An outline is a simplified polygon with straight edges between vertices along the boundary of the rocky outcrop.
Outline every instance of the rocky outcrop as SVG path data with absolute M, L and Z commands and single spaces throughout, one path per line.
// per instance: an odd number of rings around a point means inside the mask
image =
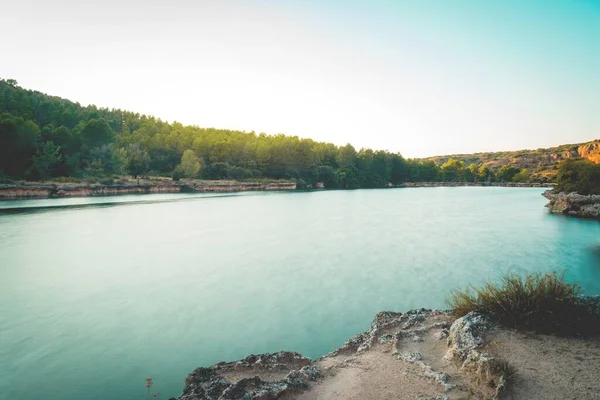
M 535 362 L 536 356 L 528 353 L 529 346 L 540 348 L 539 344 L 549 340 L 561 341 L 563 350 L 567 345 L 565 340 L 550 336 L 534 337 L 532 332 L 522 336 L 535 343 L 521 343 L 516 331 L 503 329 L 484 313 L 472 312 L 457 319 L 449 312 L 436 310 L 418 309 L 403 313 L 388 311 L 378 313 L 367 330 L 347 340 L 342 347 L 314 361 L 298 353 L 291 352 L 251 355 L 240 361 L 218 363 L 206 368 L 198 368 L 187 377 L 183 393 L 178 400 L 274 399 L 278 398 L 308 400 L 333 398 L 340 399 L 347 398 L 421 400 L 444 400 L 464 398 L 480 398 L 491 399 L 510 398 L 523 376 L 549 365 L 548 361 Z M 582 318 L 590 318 L 591 334 L 597 335 L 600 310 L 600 296 L 580 296 L 579 301 Z M 573 364 L 592 347 L 598 345 L 595 340 L 575 344 L 581 349 Z M 568 380 L 556 398 L 567 398 L 563 395 L 573 390 L 573 380 Z M 588 383 L 581 398 L 592 398 L 586 393 L 597 392 L 596 387 Z M 548 386 L 548 379 L 556 379 L 554 375 L 544 376 L 544 387 Z M 543 350 L 546 355 L 554 345 L 549 343 Z M 595 373 L 590 373 L 587 382 L 595 381 Z M 519 390 L 530 392 L 535 389 L 521 386 Z M 565 356 L 562 351 L 555 360 L 562 360 Z M 507 348 L 512 356 L 506 361 Z M 515 398 L 539 398 L 530 395 Z M 600 366 L 597 361 L 590 361 L 594 365 Z M 521 356 L 515 360 L 514 352 Z
M 547 191 L 542 194 L 550 201 L 546 206 L 552 213 L 556 213 L 585 218 L 600 219 L 600 195 L 581 195 L 575 192 L 569 193 L 559 192 L 561 193 L 554 193 L 551 191 Z
M 596 141 L 588 143 L 579 146 L 578 151 L 579 156 L 600 165 L 600 141 Z
M 52 198 L 98 196 L 105 196 L 127 194 L 172 193 L 213 192 L 267 191 L 288 190 L 296 190 L 296 184 L 289 182 L 276 182 L 272 183 L 250 182 L 218 181 L 203 181 L 183 182 L 161 181 L 143 181 L 139 183 L 95 184 L 8 184 L 0 185 L 0 199 L 41 198 Z
M 450 329 L 447 341 L 448 349 L 444 359 L 460 363 L 460 372 L 471 380 L 476 387 L 490 389 L 484 394 L 486 398 L 498 399 L 506 388 L 507 380 L 505 363 L 493 357 L 480 348 L 485 343 L 483 335 L 493 327 L 487 316 L 476 312 L 472 312 L 454 321 Z
M 451 323 L 453 319 L 449 313 L 436 310 L 419 309 L 402 313 L 386 311 L 377 314 L 368 330 L 351 338 L 341 347 L 314 362 L 299 353 L 287 352 L 253 355 L 236 362 L 222 362 L 206 368 L 198 368 L 187 377 L 183 394 L 177 400 L 271 399 L 300 397 L 304 391 L 336 376 L 338 372 L 349 368 L 372 369 L 373 365 L 364 365 L 366 359 L 373 361 L 373 357 L 388 357 L 403 372 L 402 376 L 414 376 L 431 386 L 433 391 L 440 393 L 452 392 L 459 397 L 467 391 L 490 398 L 497 398 L 504 387 L 504 379 L 495 359 L 478 349 L 484 344 L 483 334 L 492 326 L 484 315 L 472 313 Z M 447 338 L 447 350 L 444 357 L 444 350 L 437 356 L 439 361 L 432 364 L 432 348 Z M 456 374 L 458 370 L 464 376 L 459 378 Z M 432 398 L 449 398 L 440 395 Z
M 227 363 L 221 362 L 207 368 L 199 368 L 192 372 L 186 379 L 183 393 L 177 400 L 202 400 L 253 399 L 275 399 L 283 395 L 308 389 L 308 382 L 316 380 L 320 375 L 320 369 L 314 365 L 310 359 L 298 353 L 282 351 L 277 353 L 267 354 L 251 355 L 240 361 Z

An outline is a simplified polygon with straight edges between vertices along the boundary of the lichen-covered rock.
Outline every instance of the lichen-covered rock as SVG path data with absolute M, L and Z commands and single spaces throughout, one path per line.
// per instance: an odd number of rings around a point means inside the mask
M 484 343 L 484 333 L 492 328 L 492 324 L 486 315 L 475 312 L 470 313 L 458 319 L 451 325 L 447 342 L 448 348 L 444 359 L 451 361 L 456 361 L 461 363 L 460 368 L 460 372 L 471 379 L 480 388 L 485 388 L 489 393 L 485 394 L 484 398 L 498 399 L 506 386 L 506 382 L 501 370 L 498 366 L 499 364 L 498 360 L 486 353 L 480 350 L 480 346 Z
M 313 365 L 310 359 L 298 353 L 282 351 L 278 353 L 251 355 L 240 361 L 227 363 L 222 362 L 206 368 L 199 368 L 192 372 L 186 379 L 183 393 L 177 400 L 205 400 L 262 399 L 275 399 L 286 393 L 307 390 L 310 381 L 316 380 L 320 375 L 320 369 Z M 259 373 L 266 371 L 270 372 L 277 371 L 290 371 L 283 379 L 272 381 L 264 381 L 258 375 L 245 377 L 232 382 L 225 378 L 226 373 L 241 371 L 251 376 L 253 372 Z
M 218 371 L 241 370 L 247 369 L 274 370 L 284 370 L 292 368 L 299 368 L 312 364 L 311 359 L 297 352 L 282 351 L 275 353 L 270 353 L 255 355 L 253 354 L 248 356 L 242 360 L 228 363 L 222 362 L 216 364 L 210 367 Z
M 414 363 L 423 359 L 423 357 L 421 353 L 417 352 L 412 352 L 408 353 L 400 353 L 397 358 L 406 362 Z
M 478 346 L 483 343 L 483 333 L 491 327 L 488 319 L 485 315 L 475 312 L 470 313 L 458 319 L 451 325 L 447 341 L 448 347 L 447 354 L 443 357 L 447 360 L 465 360 L 469 352 Z
M 325 357 L 331 357 L 349 351 L 360 353 L 370 350 L 378 341 L 381 343 L 390 341 L 390 335 L 382 332 L 397 327 L 405 330 L 416 327 L 424 321 L 428 316 L 442 314 L 443 312 L 436 310 L 418 309 L 416 310 L 411 310 L 405 313 L 386 311 L 379 312 L 375 317 L 371 324 L 370 329 L 362 333 L 355 335 L 344 343 L 342 347 L 326 355 Z M 406 332 L 413 341 L 420 341 L 421 339 L 416 332 Z

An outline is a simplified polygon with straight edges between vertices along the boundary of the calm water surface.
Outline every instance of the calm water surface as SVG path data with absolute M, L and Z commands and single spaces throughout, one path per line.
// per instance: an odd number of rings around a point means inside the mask
M 351 335 L 366 329 L 375 313 L 385 309 L 400 311 L 418 307 L 442 307 L 449 290 L 496 277 L 506 271 L 524 272 L 566 269 L 568 279 L 579 282 L 587 293 L 600 293 L 600 223 L 549 215 L 540 189 L 488 188 L 423 188 L 295 193 L 246 193 L 234 195 L 155 195 L 74 199 L 17 201 L 0 203 L 0 280 L 0 398 L 25 400 L 144 399 L 144 379 L 152 376 L 161 399 L 180 394 L 185 376 L 197 367 L 223 360 L 235 360 L 252 353 L 295 350 L 315 358 L 340 346 Z

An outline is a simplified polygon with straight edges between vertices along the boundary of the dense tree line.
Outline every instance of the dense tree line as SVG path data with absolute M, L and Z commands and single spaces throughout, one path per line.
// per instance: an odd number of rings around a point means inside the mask
M 168 123 L 154 117 L 121 110 L 83 106 L 64 99 L 21 88 L 15 80 L 0 80 L 0 175 L 7 179 L 50 179 L 58 177 L 99 178 L 127 175 L 140 176 L 168 176 L 174 179 L 189 178 L 244 180 L 262 178 L 297 180 L 300 187 L 322 183 L 328 188 L 382 187 L 390 183 L 433 181 L 466 181 L 470 182 L 499 181 L 526 181 L 530 178 L 528 170 L 505 166 L 494 171 L 487 167 L 450 159 L 440 166 L 432 161 L 403 158 L 400 154 L 368 149 L 357 150 L 350 144 L 342 146 L 282 134 L 270 135 L 183 125 L 177 122 Z
M 600 165 L 584 159 L 573 159 L 564 161 L 560 166 L 557 177 L 557 185 L 554 190 L 557 192 L 576 192 L 580 194 L 600 194 Z

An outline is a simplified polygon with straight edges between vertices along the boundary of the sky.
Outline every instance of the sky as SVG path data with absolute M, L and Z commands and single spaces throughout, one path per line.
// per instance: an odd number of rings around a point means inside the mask
M 125 109 L 191 125 L 293 135 L 341 144 L 399 152 L 408 157 L 535 148 L 600 139 L 600 0 L 504 0 L 500 1 L 434 0 L 395 1 L 279 0 L 36 0 L 0 0 L 3 17 L 0 26 L 0 77 L 16 79 L 21 86 L 86 104 Z

